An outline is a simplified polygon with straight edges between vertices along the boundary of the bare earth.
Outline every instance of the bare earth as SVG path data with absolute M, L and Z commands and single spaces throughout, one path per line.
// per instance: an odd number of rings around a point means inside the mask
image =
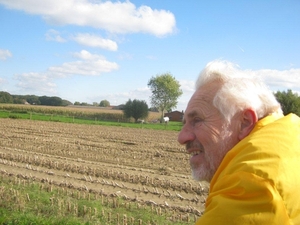
M 129 201 L 138 201 L 142 204 L 149 204 L 191 213 L 199 216 L 203 210 L 208 188 L 207 184 L 194 181 L 190 176 L 189 157 L 185 152 L 184 147 L 179 145 L 176 140 L 178 132 L 162 131 L 93 125 L 84 125 L 24 120 L 0 119 L 0 172 L 24 178 L 32 177 L 37 181 L 50 183 L 59 187 L 64 187 L 87 190 L 100 193 L 109 196 L 119 196 Z

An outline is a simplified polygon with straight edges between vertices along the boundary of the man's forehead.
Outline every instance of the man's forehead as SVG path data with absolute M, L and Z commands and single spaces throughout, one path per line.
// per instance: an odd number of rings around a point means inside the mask
M 207 104 L 212 104 L 213 99 L 220 88 L 220 86 L 221 86 L 219 82 L 214 82 L 216 83 L 209 83 L 202 86 L 197 89 L 192 96 L 188 104 L 188 106 L 194 104 L 194 103 L 198 104 L 196 103 L 202 104 L 200 103 Z
M 190 100 L 188 104 L 187 108 L 191 107 L 195 107 L 195 105 L 201 106 L 201 104 L 211 104 L 212 102 L 212 98 L 213 98 L 211 90 L 202 89 L 198 89 L 200 90 L 195 91 Z
M 200 116 L 204 113 L 205 114 L 210 112 L 207 112 L 215 109 L 215 108 L 213 104 L 213 99 L 218 89 L 216 84 L 211 84 L 213 85 L 206 85 L 202 87 L 195 91 L 190 100 L 188 103 L 185 113 L 184 118 L 186 119 L 191 118 L 196 116 Z
M 209 108 L 211 104 L 208 98 L 205 97 L 200 95 L 193 95 L 188 104 L 184 115 L 184 122 L 186 119 L 190 119 L 197 116 L 200 116 L 201 112 Z

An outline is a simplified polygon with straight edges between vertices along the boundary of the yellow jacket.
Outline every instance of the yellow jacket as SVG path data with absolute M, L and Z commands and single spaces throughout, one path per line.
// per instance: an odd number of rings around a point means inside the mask
M 300 225 L 300 118 L 293 114 L 290 114 L 284 117 L 276 115 L 268 116 L 258 122 L 252 132 L 235 146 L 227 153 L 212 180 L 210 184 L 210 192 L 206 202 L 206 208 L 203 216 L 199 218 L 196 225 L 276 225 Z

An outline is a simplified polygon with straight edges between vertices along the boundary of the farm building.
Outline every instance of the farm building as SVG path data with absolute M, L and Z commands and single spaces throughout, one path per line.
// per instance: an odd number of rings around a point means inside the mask
M 122 104 L 117 106 L 112 106 L 112 109 L 123 110 L 125 105 L 126 104 Z
M 181 122 L 183 118 L 184 113 L 182 112 L 177 111 L 173 111 L 173 112 L 166 113 L 165 112 L 164 117 L 169 117 L 170 121 L 176 121 Z

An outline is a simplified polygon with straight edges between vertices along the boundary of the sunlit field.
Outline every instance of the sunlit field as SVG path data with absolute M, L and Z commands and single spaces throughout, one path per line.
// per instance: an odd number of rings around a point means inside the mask
M 0 142 L 0 195 L 1 199 L 0 208 L 0 224 L 27 224 L 29 220 L 36 224 L 193 224 L 203 211 L 208 189 L 207 184 L 196 182 L 191 179 L 188 161 L 189 156 L 185 152 L 184 148 L 176 142 L 178 131 L 145 129 L 141 127 L 125 127 L 69 123 L 24 119 L 0 118 L 1 127 Z

